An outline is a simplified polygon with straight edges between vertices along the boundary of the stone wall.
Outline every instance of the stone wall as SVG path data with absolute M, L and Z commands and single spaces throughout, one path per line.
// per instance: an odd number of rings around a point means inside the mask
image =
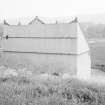
M 3 55 L 2 63 L 7 66 L 13 68 L 18 68 L 22 66 L 26 66 L 27 68 L 35 70 L 37 72 L 42 72 L 55 73 L 53 72 L 67 73 L 67 72 L 71 74 L 71 75 L 75 75 L 77 71 L 75 70 L 77 69 L 76 64 L 77 64 L 76 61 L 76 56 L 64 55 L 58 55 L 38 54 L 21 53 L 14 53 L 4 52 Z

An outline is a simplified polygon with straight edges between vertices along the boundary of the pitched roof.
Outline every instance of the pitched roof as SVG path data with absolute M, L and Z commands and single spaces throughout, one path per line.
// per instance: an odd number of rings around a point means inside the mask
M 79 25 L 78 21 L 72 21 L 71 23 L 53 24 L 34 24 L 23 26 L 22 25 L 17 27 L 15 26 L 10 26 L 4 25 L 4 38 L 7 34 L 9 38 L 7 42 L 6 40 L 4 43 L 5 46 L 3 47 L 7 50 L 17 51 L 30 52 L 34 52 L 51 53 L 76 54 L 80 54 L 89 51 L 89 48 L 83 33 L 81 29 L 80 24 Z M 18 46 L 17 45 L 18 42 L 21 46 L 22 47 Z M 24 42 L 23 44 L 23 40 L 24 38 Z M 11 40 L 14 39 L 15 37 L 15 40 Z M 34 46 L 34 47 L 31 46 L 35 45 Z
M 10 25 L 10 26 L 5 25 L 3 26 L 5 31 L 4 32 L 4 36 L 7 35 L 11 37 L 67 37 L 76 38 L 76 31 L 77 33 L 76 29 L 77 25 L 74 23 L 64 23 L 60 24 L 35 24 L 23 26 L 22 25 L 20 26 L 14 26 Z

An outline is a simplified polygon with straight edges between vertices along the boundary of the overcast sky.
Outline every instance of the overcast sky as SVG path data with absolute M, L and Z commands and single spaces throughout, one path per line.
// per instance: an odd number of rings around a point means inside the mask
M 6 18 L 4 19 L 11 18 L 15 18 L 35 16 L 48 17 L 60 17 L 75 16 L 79 14 L 92 14 L 105 13 L 105 0 L 0 0 L 0 18 L 2 19 Z

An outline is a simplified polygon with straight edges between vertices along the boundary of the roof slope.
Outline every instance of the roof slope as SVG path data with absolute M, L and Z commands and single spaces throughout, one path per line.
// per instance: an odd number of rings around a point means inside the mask
M 3 45 L 4 49 L 10 51 L 30 52 L 50 53 L 67 54 L 79 54 L 83 53 L 90 50 L 89 49 L 89 48 L 85 38 L 78 22 L 76 21 L 74 21 L 70 23 L 58 24 L 39 24 L 35 23 L 30 25 L 22 26 L 12 26 L 4 25 L 4 38 L 7 34 L 9 38 L 8 40 L 4 40 Z
M 71 24 L 64 23 L 66 24 L 61 23 L 63 24 L 35 24 L 23 26 L 24 25 L 18 26 L 10 26 L 6 25 L 2 26 L 4 27 L 4 36 L 8 35 L 10 37 L 76 37 L 76 27 L 77 27 L 75 23 L 69 23 Z

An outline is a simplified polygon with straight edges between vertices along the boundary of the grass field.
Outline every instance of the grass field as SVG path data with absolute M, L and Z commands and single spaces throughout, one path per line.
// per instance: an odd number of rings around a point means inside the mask
M 82 82 L 78 80 L 74 79 L 63 81 L 58 82 L 56 81 L 48 81 L 50 80 L 45 81 L 35 80 L 31 80 L 27 78 L 23 77 L 17 77 L 19 78 L 14 77 L 11 77 L 7 78 L 0 78 L 0 105 L 105 105 L 105 87 L 103 86 L 101 87 L 95 84 L 87 84 L 86 82 Z

